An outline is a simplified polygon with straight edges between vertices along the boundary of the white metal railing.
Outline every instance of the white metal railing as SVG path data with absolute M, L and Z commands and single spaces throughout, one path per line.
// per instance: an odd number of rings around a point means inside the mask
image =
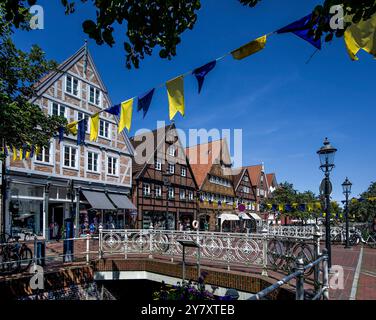
M 199 259 L 201 265 L 218 266 L 226 266 L 229 271 L 231 267 L 241 266 L 245 267 L 252 266 L 261 268 L 263 274 L 267 276 L 267 269 L 274 269 L 283 270 L 288 272 L 292 270 L 296 257 L 301 257 L 307 265 L 319 255 L 319 238 L 315 238 L 315 233 L 308 237 L 301 235 L 297 236 L 283 235 L 271 235 L 266 232 L 259 234 L 230 233 L 191 231 L 155 230 L 151 229 L 127 230 L 99 229 L 99 246 L 100 258 L 112 257 L 120 259 L 126 259 L 131 255 L 146 255 L 150 258 L 157 256 L 162 258 L 167 257 L 173 261 L 182 259 L 183 248 L 179 240 L 192 240 L 200 247 L 199 251 L 194 248 L 186 248 L 184 256 L 195 260 Z

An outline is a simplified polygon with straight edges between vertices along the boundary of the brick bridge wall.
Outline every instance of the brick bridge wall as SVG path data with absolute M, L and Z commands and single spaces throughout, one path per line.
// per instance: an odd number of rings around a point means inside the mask
M 182 268 L 181 264 L 162 261 L 157 261 L 150 259 L 133 259 L 121 260 L 103 259 L 93 263 L 93 270 L 98 272 L 103 271 L 117 272 L 126 271 L 144 271 L 172 277 L 181 278 L 182 276 Z M 274 280 L 253 274 L 249 274 L 242 272 L 230 271 L 206 267 L 201 267 L 200 271 L 206 271 L 208 274 L 205 281 L 206 284 L 221 287 L 230 288 L 234 288 L 240 291 L 252 293 L 256 293 L 266 288 L 275 282 Z M 275 291 L 267 298 L 274 300 L 291 300 L 295 298 L 295 294 L 286 287 L 283 287 Z M 186 265 L 186 279 L 197 280 L 197 270 L 196 266 L 190 265 Z

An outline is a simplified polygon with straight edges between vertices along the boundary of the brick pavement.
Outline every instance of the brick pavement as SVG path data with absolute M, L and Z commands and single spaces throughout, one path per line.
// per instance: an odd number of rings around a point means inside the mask
M 359 278 L 357 294 L 356 299 L 359 300 L 376 300 L 376 249 L 365 247 L 363 251 L 363 256 L 361 269 Z

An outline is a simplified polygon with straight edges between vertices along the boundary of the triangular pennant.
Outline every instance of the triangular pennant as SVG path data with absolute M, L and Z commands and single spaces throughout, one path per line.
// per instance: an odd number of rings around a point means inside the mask
M 120 114 L 120 104 L 119 104 L 112 106 L 104 110 L 107 112 L 113 115 L 119 116 Z
M 138 105 L 137 109 L 138 111 L 143 110 L 143 117 L 144 119 L 149 109 L 153 96 L 155 90 L 154 88 L 150 90 L 142 95 L 138 97 Z
M 194 70 L 192 73 L 196 78 L 198 82 L 198 93 L 200 93 L 204 82 L 205 77 L 216 65 L 216 60 L 214 60 Z
M 58 131 L 59 133 L 59 142 L 60 144 L 63 139 L 64 137 L 64 129 L 63 127 L 59 127 Z
M 276 31 L 278 34 L 291 32 L 293 33 L 304 40 L 308 42 L 312 45 L 316 47 L 317 49 L 321 50 L 321 39 L 316 40 L 314 35 L 310 31 L 312 27 L 312 14 L 309 14 L 301 19 L 294 22 Z M 317 29 L 317 22 L 313 27 L 313 29 Z

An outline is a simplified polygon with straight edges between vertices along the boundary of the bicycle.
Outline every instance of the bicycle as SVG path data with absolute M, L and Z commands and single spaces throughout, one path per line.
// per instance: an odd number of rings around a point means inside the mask
M 376 248 L 376 232 L 368 233 L 366 239 L 363 238 L 363 236 L 359 230 L 356 230 L 350 237 L 349 241 L 351 246 L 355 246 L 359 244 L 360 242 L 372 248 Z
M 15 252 L 9 244 L 1 244 L 0 247 L 0 274 L 10 274 L 14 273 L 19 269 L 20 265 L 20 258 L 17 252 Z
M 11 239 L 15 242 L 10 242 L 8 241 L 9 244 L 14 246 L 13 251 L 17 253 L 20 259 L 19 270 L 19 271 L 24 272 L 28 270 L 33 260 L 33 255 L 31 249 L 24 243 L 20 244 L 19 242 L 20 238 L 19 236 L 16 236 Z

